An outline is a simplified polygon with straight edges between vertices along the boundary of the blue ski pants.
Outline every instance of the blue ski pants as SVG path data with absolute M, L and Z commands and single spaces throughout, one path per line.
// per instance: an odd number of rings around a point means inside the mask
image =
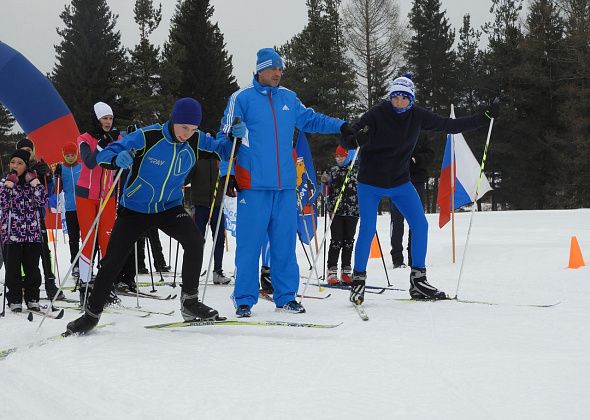
M 412 233 L 411 253 L 412 257 L 412 266 L 416 268 L 424 268 L 427 248 L 428 225 L 420 198 L 412 183 L 408 182 L 397 187 L 389 188 L 381 188 L 358 182 L 357 187 L 358 202 L 360 214 L 360 227 L 355 249 L 354 271 L 365 272 L 370 251 L 371 243 L 376 231 L 377 210 L 381 198 L 388 197 L 395 205 L 407 221 Z
M 295 190 L 241 190 L 238 195 L 236 230 L 236 267 L 237 271 L 234 292 L 234 302 L 236 306 L 245 304 L 251 306 L 257 303 L 259 287 L 259 265 L 261 250 L 268 233 L 270 247 L 270 259 L 272 263 L 272 280 L 274 291 L 273 297 L 277 307 L 282 307 L 288 302 L 294 300 L 299 286 L 299 269 L 296 257 L 297 214 L 297 199 Z

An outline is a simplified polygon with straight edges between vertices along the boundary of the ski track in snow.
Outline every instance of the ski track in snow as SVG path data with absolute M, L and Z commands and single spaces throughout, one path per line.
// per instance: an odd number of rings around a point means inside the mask
M 104 314 L 100 323 L 115 322 L 84 337 L 73 337 L 27 348 L 29 344 L 64 331 L 66 323 L 79 316 L 76 311 L 66 310 L 63 320 L 47 320 L 37 334 L 38 316 L 31 323 L 8 312 L 0 321 L 0 350 L 17 346 L 18 350 L 0 362 L 0 418 L 50 419 L 165 419 L 189 417 L 212 419 L 528 419 L 585 419 L 590 408 L 590 340 L 589 269 L 567 270 L 570 237 L 576 234 L 586 261 L 590 264 L 590 209 L 565 211 L 476 212 L 459 297 L 505 304 L 496 306 L 452 302 L 405 302 L 390 299 L 407 297 L 407 292 L 385 291 L 383 295 L 367 294 L 364 306 L 371 321 L 363 322 L 350 305 L 347 290 L 325 289 L 333 296 L 326 300 L 304 299 L 307 314 L 297 315 L 274 312 L 274 304 L 261 299 L 253 310 L 253 320 L 275 320 L 317 323 L 344 323 L 333 330 L 281 327 L 209 326 L 167 330 L 146 330 L 145 325 L 180 320 L 179 298 L 169 301 L 139 300 L 143 308 L 161 311 L 177 310 L 173 316 L 154 315 L 141 319 L 132 314 Z M 438 230 L 437 215 L 428 215 L 430 236 L 427 263 L 429 282 L 453 295 L 455 291 L 470 213 L 457 213 L 457 264 L 451 264 L 450 229 Z M 208 286 L 205 302 L 231 318 L 235 318 L 230 286 Z M 409 269 L 393 269 L 388 254 L 384 255 L 393 287 L 408 288 Z M 369 260 L 367 284 L 386 286 L 380 259 Z M 60 273 L 67 272 L 69 258 L 68 245 L 57 235 Z M 389 215 L 379 216 L 378 229 L 384 249 L 388 253 Z M 235 243 L 232 237 L 224 261 L 224 272 L 232 274 Z M 522 303 L 549 303 L 562 302 L 553 308 L 516 307 Z M 157 285 L 158 295 L 180 293 L 180 289 Z M 298 244 L 301 275 L 308 273 L 304 253 Z M 125 306 L 136 306 L 136 298 L 122 297 Z M 209 237 L 203 260 L 207 262 L 212 243 Z M 164 255 L 168 258 L 168 239 L 163 236 Z M 317 294 L 319 289 L 310 287 L 306 293 Z M 68 291 L 66 297 L 77 297 Z

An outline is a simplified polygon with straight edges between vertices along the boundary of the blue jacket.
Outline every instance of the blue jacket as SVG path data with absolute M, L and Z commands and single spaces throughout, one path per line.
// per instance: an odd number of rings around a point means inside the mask
M 62 175 L 61 179 L 62 185 L 62 189 L 64 193 L 65 199 L 65 211 L 76 211 L 75 190 L 76 184 L 79 177 L 82 165 L 78 161 L 78 163 L 72 166 L 68 166 L 62 163 Z
M 170 132 L 168 121 L 163 125 L 157 124 L 139 129 L 120 140 L 112 143 L 98 154 L 96 160 L 102 166 L 113 169 L 116 155 L 123 150 L 135 150 L 135 157 L 119 201 L 122 206 L 137 212 L 149 214 L 158 213 L 183 204 L 183 189 L 184 181 L 197 159 L 197 149 L 216 153 L 223 159 L 229 159 L 232 145 L 227 139 L 219 141 L 199 131 L 185 143 L 177 142 Z
M 221 128 L 218 137 L 228 138 L 235 117 L 240 117 L 247 127 L 247 134 L 242 140 L 242 144 L 238 152 L 235 169 L 237 181 L 241 189 L 268 190 L 296 189 L 295 161 L 293 154 L 293 137 L 295 128 L 311 133 L 338 133 L 344 121 L 326 116 L 304 106 L 293 91 L 282 87 L 261 86 L 255 78 L 252 84 L 235 92 L 229 99 L 221 124 Z

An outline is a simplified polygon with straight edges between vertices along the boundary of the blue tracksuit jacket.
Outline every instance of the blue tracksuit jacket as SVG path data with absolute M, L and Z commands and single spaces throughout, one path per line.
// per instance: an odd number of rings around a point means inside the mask
M 232 145 L 228 140 L 217 140 L 199 131 L 185 143 L 178 142 L 170 132 L 168 121 L 164 125 L 156 124 L 137 130 L 118 141 L 112 143 L 98 154 L 96 160 L 102 166 L 113 168 L 116 155 L 123 150 L 135 150 L 135 156 L 134 161 L 126 180 L 124 189 L 120 196 L 120 204 L 126 208 L 137 212 L 149 214 L 161 212 L 183 204 L 183 193 L 182 189 L 187 175 L 196 162 L 198 149 L 217 153 L 221 159 L 229 159 Z

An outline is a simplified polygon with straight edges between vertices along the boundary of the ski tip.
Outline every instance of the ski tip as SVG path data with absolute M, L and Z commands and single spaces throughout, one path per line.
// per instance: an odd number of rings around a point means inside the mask
M 30 322 L 34 321 L 33 320 L 33 313 L 31 312 L 29 312 L 27 316 L 27 320 Z
M 58 314 L 55 317 L 55 319 L 62 319 L 64 315 L 64 309 L 60 309 Z

